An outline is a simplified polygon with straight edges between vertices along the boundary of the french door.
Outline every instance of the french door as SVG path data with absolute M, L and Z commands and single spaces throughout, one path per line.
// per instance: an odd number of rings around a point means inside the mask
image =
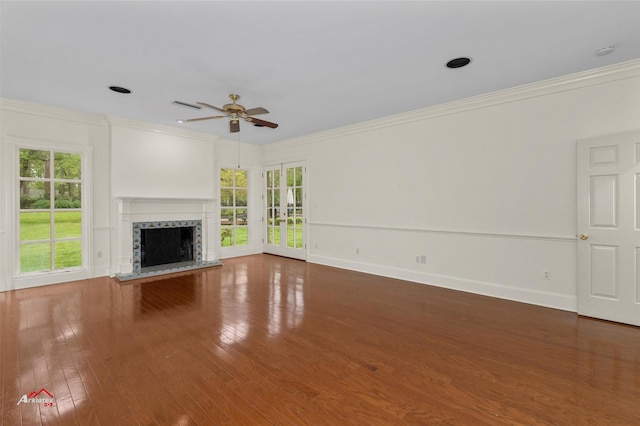
M 264 225 L 265 229 L 264 246 L 264 252 L 298 259 L 306 260 L 306 207 L 304 186 L 306 182 L 306 168 L 304 163 L 288 163 L 275 166 L 265 167 L 264 172 Z
M 640 133 L 629 133 L 579 141 L 577 147 L 578 255 L 578 314 L 640 326 Z

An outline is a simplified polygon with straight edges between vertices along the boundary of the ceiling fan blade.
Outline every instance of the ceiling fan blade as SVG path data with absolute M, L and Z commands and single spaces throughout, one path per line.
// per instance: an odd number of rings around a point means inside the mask
M 187 122 L 190 122 L 197 121 L 213 119 L 222 118 L 227 117 L 225 116 L 210 116 L 208 117 L 196 118 L 184 120 Z
M 233 133 L 238 132 L 240 131 L 240 127 L 239 122 L 238 120 L 231 120 L 230 123 L 230 132 Z
M 226 114 L 225 110 L 222 109 L 218 107 L 211 105 L 207 103 L 201 102 L 196 102 L 196 104 L 200 105 L 217 110 L 221 112 L 225 112 Z
M 250 122 L 259 127 L 264 126 L 262 127 L 277 128 L 278 124 L 263 120 L 252 117 L 248 117 L 247 116 L 246 121 Z
M 258 108 L 253 108 L 245 110 L 244 113 L 247 115 L 253 115 L 266 114 L 270 112 L 266 109 L 262 107 L 256 107 Z

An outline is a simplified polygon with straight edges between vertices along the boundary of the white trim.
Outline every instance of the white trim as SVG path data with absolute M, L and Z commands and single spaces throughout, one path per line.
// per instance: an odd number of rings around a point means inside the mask
M 116 126 L 139 130 L 150 131 L 157 133 L 205 141 L 212 142 L 217 142 L 220 136 L 212 134 L 197 132 L 192 130 L 169 126 L 143 121 L 122 117 L 109 115 L 105 115 L 105 119 L 109 126 L 110 127 Z
M 104 115 L 88 113 L 57 107 L 7 98 L 0 98 L 0 108 L 9 111 L 44 117 L 76 122 L 104 127 L 109 126 Z
M 463 235 L 474 236 L 500 238 L 505 238 L 552 241 L 573 242 L 577 241 L 576 235 L 572 236 L 521 234 L 475 231 L 448 229 L 422 228 L 417 228 L 390 226 L 372 225 L 337 223 L 308 221 L 308 225 L 315 226 L 340 227 L 363 229 L 390 230 L 395 231 L 427 233 L 439 233 Z
M 311 143 L 322 142 L 326 140 L 375 130 L 387 127 L 400 125 L 473 110 L 562 92 L 640 76 L 640 58 L 622 63 L 520 86 L 424 108 L 367 121 L 268 144 L 260 145 L 264 151 L 281 150 L 287 150 L 293 147 Z
M 30 276 L 14 276 L 13 283 L 13 290 L 23 289 L 53 284 L 63 283 L 73 281 L 82 280 L 90 278 L 88 269 L 84 268 L 80 269 L 56 271 L 44 274 Z
M 493 297 L 573 312 L 577 312 L 577 297 L 549 292 L 538 291 L 507 286 L 497 283 L 462 278 L 453 276 L 423 273 L 411 270 L 362 262 L 358 262 L 320 255 L 309 255 L 307 259 L 308 262 L 366 273 L 423 284 Z
M 112 252 L 110 272 L 111 277 L 120 274 L 129 274 L 133 272 L 132 256 L 133 248 L 132 222 L 141 222 L 170 221 L 187 220 L 200 220 L 202 224 L 203 239 L 202 244 L 203 261 L 208 262 L 217 260 L 217 253 L 215 241 L 215 216 L 217 199 L 211 198 L 166 198 L 144 197 L 117 197 L 112 200 L 113 221 L 112 240 L 114 245 Z

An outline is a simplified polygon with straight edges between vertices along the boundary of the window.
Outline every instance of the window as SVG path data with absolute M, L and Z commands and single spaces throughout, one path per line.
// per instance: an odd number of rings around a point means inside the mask
M 248 245 L 248 228 L 247 224 L 248 214 L 247 201 L 248 197 L 247 178 L 248 174 L 247 170 L 225 169 L 221 169 L 220 173 L 221 227 L 221 243 L 222 247 Z
M 43 272 L 82 267 L 83 238 L 82 233 L 82 191 L 81 154 L 30 149 L 19 149 L 19 239 L 20 273 Z

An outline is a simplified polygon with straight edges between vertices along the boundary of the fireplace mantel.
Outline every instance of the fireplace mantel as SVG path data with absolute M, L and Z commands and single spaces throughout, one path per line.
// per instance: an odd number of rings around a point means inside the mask
M 111 276 L 130 274 L 133 272 L 133 236 L 132 225 L 136 222 L 198 220 L 202 221 L 202 236 L 203 242 L 202 253 L 204 262 L 216 261 L 219 257 L 218 251 L 219 247 L 215 243 L 218 234 L 217 223 L 217 200 L 212 198 L 170 198 L 148 197 L 115 197 L 113 201 L 113 221 L 112 246 L 115 252 L 113 258 Z

